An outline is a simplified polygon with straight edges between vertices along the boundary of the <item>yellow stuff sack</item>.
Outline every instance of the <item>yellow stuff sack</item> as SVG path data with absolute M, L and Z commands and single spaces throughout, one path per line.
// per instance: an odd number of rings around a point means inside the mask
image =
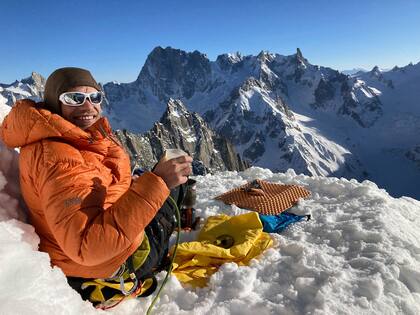
M 268 233 L 263 232 L 263 227 L 257 212 L 252 212 L 235 216 L 220 215 L 209 217 L 205 225 L 200 232 L 197 241 L 178 244 L 177 253 L 173 265 L 173 269 L 172 273 L 177 277 L 180 282 L 194 286 L 202 287 L 206 285 L 208 278 L 217 271 L 222 264 L 228 262 L 234 262 L 240 265 L 247 265 L 251 259 L 256 257 L 272 244 L 272 239 Z

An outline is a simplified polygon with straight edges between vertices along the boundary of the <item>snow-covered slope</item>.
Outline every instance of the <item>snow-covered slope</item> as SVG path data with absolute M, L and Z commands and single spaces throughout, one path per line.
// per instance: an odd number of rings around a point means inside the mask
M 312 192 L 312 196 L 302 201 L 292 210 L 297 214 L 312 214 L 312 220 L 295 226 L 280 235 L 273 234 L 274 245 L 248 266 L 240 267 L 233 263 L 223 265 L 217 273 L 212 276 L 207 287 L 200 289 L 184 288 L 173 275 L 162 292 L 153 314 L 356 314 L 420 314 L 420 202 L 410 198 L 393 198 L 370 181 L 360 183 L 354 180 L 297 175 L 291 170 L 285 173 L 273 173 L 267 169 L 252 168 L 242 172 L 224 172 L 197 178 L 197 214 L 203 217 L 224 213 L 230 215 L 240 214 L 247 211 L 233 206 L 227 206 L 212 197 L 255 178 L 260 178 L 273 182 L 302 185 Z M 10 315 L 59 314 L 103 314 L 81 299 L 67 284 L 64 274 L 58 267 L 51 268 L 48 255 L 37 251 L 39 240 L 32 227 L 22 221 L 25 213 L 18 205 L 15 194 L 11 194 L 7 187 L 17 179 L 17 172 L 13 171 L 16 159 L 15 153 L 0 147 L 1 161 L 9 161 L 0 165 L 0 314 Z M 126 301 L 106 312 L 113 314 L 144 314 L 154 296 L 142 299 Z M 181 240 L 193 240 L 194 234 L 184 233 Z M 163 271 L 158 277 L 161 282 L 164 276 Z

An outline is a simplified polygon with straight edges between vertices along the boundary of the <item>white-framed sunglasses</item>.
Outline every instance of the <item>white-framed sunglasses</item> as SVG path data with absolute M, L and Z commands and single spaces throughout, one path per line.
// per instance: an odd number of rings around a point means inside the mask
M 104 94 L 101 90 L 96 92 L 89 93 L 79 92 L 67 92 L 63 93 L 59 96 L 59 100 L 64 104 L 70 106 L 80 106 L 84 104 L 87 98 L 93 104 L 97 105 L 101 103 L 104 98 Z

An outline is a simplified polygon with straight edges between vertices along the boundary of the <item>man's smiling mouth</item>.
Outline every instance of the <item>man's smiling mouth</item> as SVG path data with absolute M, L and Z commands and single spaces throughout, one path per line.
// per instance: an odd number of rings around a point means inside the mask
M 93 115 L 82 115 L 84 116 L 79 116 L 75 117 L 75 119 L 82 120 L 90 120 L 94 119 L 95 116 Z

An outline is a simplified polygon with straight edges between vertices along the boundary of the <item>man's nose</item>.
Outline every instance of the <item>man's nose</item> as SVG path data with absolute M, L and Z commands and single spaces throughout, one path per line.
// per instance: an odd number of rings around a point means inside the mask
M 94 108 L 94 105 L 90 102 L 89 98 L 86 98 L 85 102 L 81 105 L 80 106 L 80 107 L 89 109 Z

